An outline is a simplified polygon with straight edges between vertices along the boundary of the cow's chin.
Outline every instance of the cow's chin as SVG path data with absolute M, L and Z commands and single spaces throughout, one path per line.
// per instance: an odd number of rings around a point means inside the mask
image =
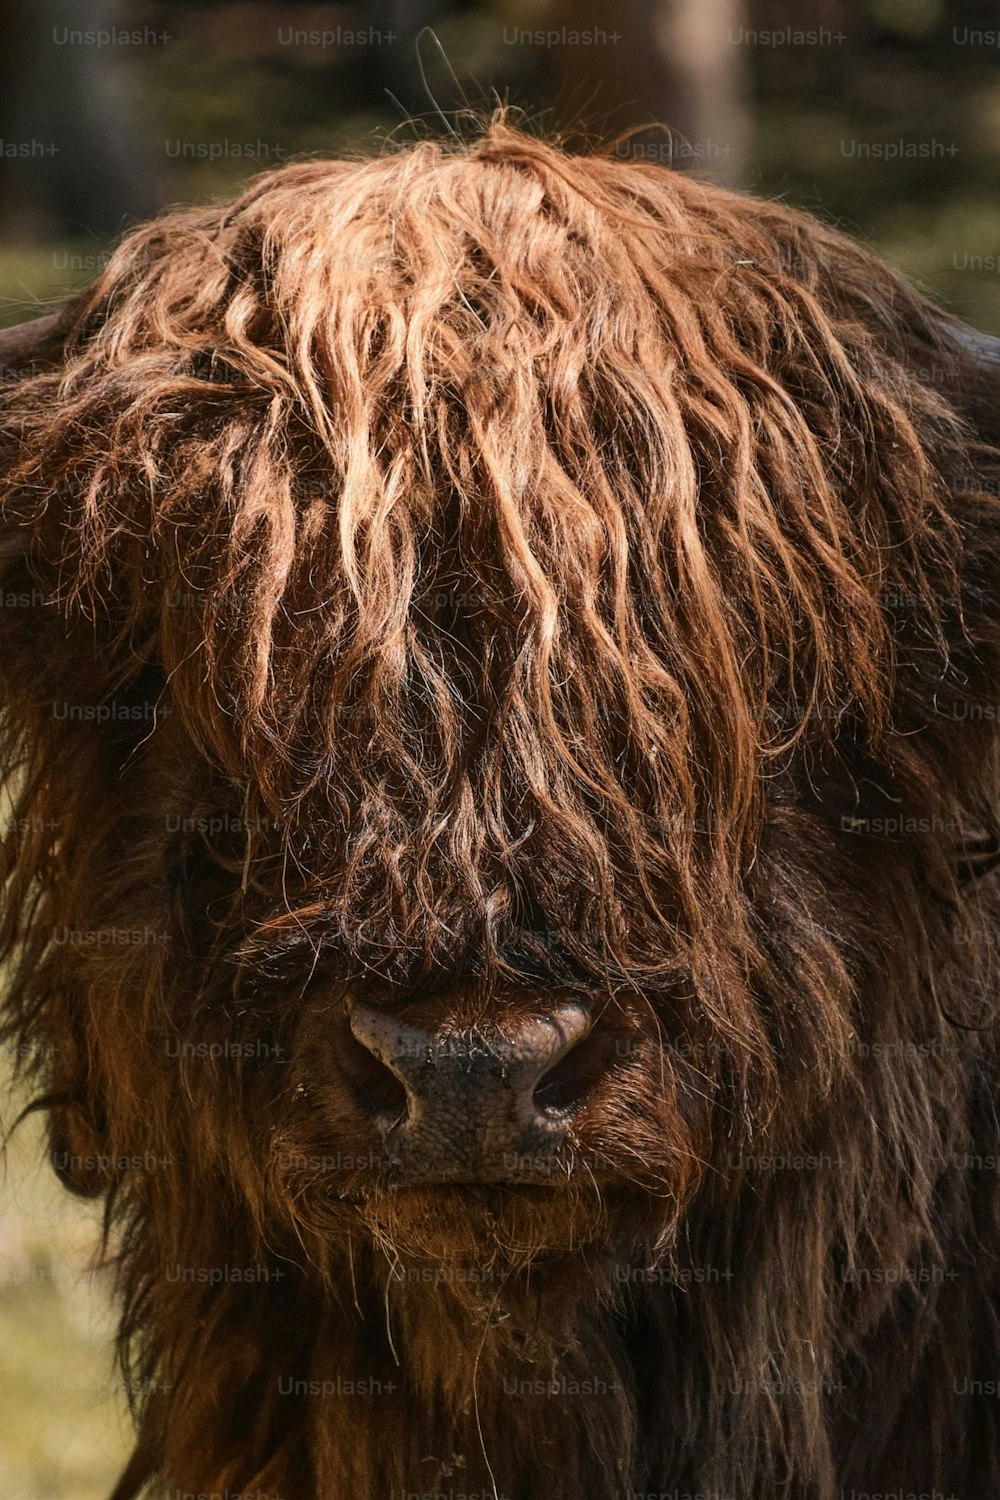
M 400 1187 L 377 1191 L 356 1205 L 359 1216 L 376 1245 L 401 1263 L 426 1264 L 429 1274 L 447 1274 L 450 1267 L 458 1274 L 505 1275 L 537 1263 L 539 1259 L 560 1258 L 607 1239 L 609 1227 L 609 1205 L 593 1185 L 583 1190 L 525 1185 L 441 1185 Z
M 539 1266 L 578 1258 L 593 1266 L 605 1250 L 610 1256 L 630 1248 L 657 1253 L 670 1243 L 690 1198 L 691 1177 L 675 1173 L 669 1189 L 652 1177 L 648 1186 L 633 1176 L 625 1180 L 609 1162 L 604 1171 L 575 1172 L 548 1182 L 498 1181 L 409 1182 L 391 1177 L 381 1162 L 359 1164 L 356 1171 L 327 1175 L 317 1169 L 318 1152 L 287 1149 L 282 1155 L 296 1164 L 271 1178 L 270 1205 L 284 1204 L 296 1238 L 317 1264 L 325 1264 L 346 1246 L 352 1256 L 366 1245 L 382 1264 L 424 1266 L 424 1272 L 413 1272 L 415 1280 L 434 1280 L 436 1266 L 447 1281 L 449 1268 L 479 1268 L 487 1281 Z

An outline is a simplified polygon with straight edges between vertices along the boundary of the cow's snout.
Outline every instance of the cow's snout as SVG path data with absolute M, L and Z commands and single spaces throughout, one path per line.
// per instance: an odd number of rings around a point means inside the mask
M 352 1036 L 369 1055 L 367 1076 L 356 1071 L 354 1089 L 381 1131 L 387 1159 L 405 1182 L 549 1181 L 565 1170 L 572 1123 L 604 1067 L 603 1044 L 584 1005 L 570 1001 L 490 1026 L 460 1027 L 447 1020 L 436 1025 L 356 1001 L 349 1010 Z

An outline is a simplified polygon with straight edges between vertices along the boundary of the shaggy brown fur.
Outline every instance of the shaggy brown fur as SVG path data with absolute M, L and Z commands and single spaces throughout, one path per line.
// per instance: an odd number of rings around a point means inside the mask
M 612 156 L 573 157 L 499 120 L 468 146 L 425 143 L 372 160 L 300 163 L 261 177 L 234 204 L 173 214 L 129 234 L 95 285 L 16 351 L 0 402 L 0 667 L 11 818 L 5 849 L 8 1032 L 35 1063 L 59 1172 L 74 1191 L 103 1196 L 121 1246 L 122 1357 L 141 1390 L 138 1448 L 119 1498 L 158 1474 L 179 1489 L 337 1500 L 417 1493 L 598 1500 L 654 1492 L 831 1500 L 843 1490 L 937 1491 L 976 1500 L 1000 1488 L 999 1407 L 966 1394 L 999 1374 L 995 1055 L 997 899 L 993 878 L 968 879 L 997 837 L 1000 697 L 1000 366 L 862 249 L 808 217 Z M 570 995 L 586 997 L 608 1046 L 556 1184 L 406 1188 L 383 1170 L 377 1134 L 351 1101 L 345 1001 L 425 1005 L 481 1025 Z

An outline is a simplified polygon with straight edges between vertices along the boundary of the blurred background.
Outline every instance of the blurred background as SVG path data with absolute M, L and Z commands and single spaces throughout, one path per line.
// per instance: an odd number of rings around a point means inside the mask
M 378 0 L 352 5 L 269 0 L 24 0 L 0 22 L 0 316 L 5 322 L 91 278 L 122 228 L 170 203 L 230 194 L 253 173 L 297 156 L 371 149 L 413 115 L 422 131 L 445 129 L 440 113 L 501 98 L 522 107 L 536 127 L 612 135 L 653 120 L 668 128 L 643 132 L 622 150 L 818 211 L 858 234 L 955 312 L 984 328 L 1000 331 L 1000 235 L 995 198 L 1000 106 L 1000 13 L 994 0 L 540 0 Z
M 298 156 L 376 151 L 386 136 L 442 132 L 456 108 L 510 101 L 535 129 L 570 133 L 571 145 L 657 122 L 615 150 L 806 207 L 859 236 L 952 312 L 984 329 L 1000 333 L 1000 216 L 997 205 L 1000 122 L 1000 9 L 982 0 L 568 0 L 390 0 L 380 4 L 314 4 L 291 0 L 23 0 L 0 18 L 0 324 L 19 321 L 94 277 L 122 229 L 172 203 L 228 196 L 254 173 Z M 56 1189 L 33 1121 L 9 1145 L 0 1197 L 0 1500 L 102 1500 L 127 1452 L 126 1401 L 109 1356 L 108 1271 L 95 1268 L 96 1218 Z M 0 1118 L 9 1127 L 19 1105 L 13 1084 Z

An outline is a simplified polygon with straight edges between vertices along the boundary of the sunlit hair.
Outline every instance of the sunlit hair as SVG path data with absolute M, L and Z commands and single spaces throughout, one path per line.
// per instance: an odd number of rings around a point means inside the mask
M 195 743 L 248 793 L 247 812 L 309 831 L 327 903 L 359 911 L 396 952 L 492 951 L 510 923 L 557 914 L 580 957 L 655 972 L 664 960 L 664 931 L 696 944 L 711 912 L 739 922 L 739 880 L 760 829 L 763 783 L 796 743 L 884 733 L 893 689 L 894 651 L 880 593 L 920 594 L 927 644 L 934 647 L 939 609 L 925 571 L 952 547 L 936 471 L 963 451 L 956 424 L 904 363 L 909 350 L 865 315 L 875 302 L 931 339 L 923 309 L 868 255 L 784 209 L 728 196 L 682 175 L 613 158 L 574 159 L 500 124 L 468 151 L 428 143 L 369 162 L 307 162 L 263 176 L 231 206 L 173 214 L 131 233 L 80 307 L 66 366 L 7 399 L 20 446 L 6 493 L 35 492 L 42 463 L 48 521 L 62 530 L 64 594 L 112 616 L 123 673 L 144 643 L 158 654 Z M 81 498 L 66 525 L 60 487 Z

